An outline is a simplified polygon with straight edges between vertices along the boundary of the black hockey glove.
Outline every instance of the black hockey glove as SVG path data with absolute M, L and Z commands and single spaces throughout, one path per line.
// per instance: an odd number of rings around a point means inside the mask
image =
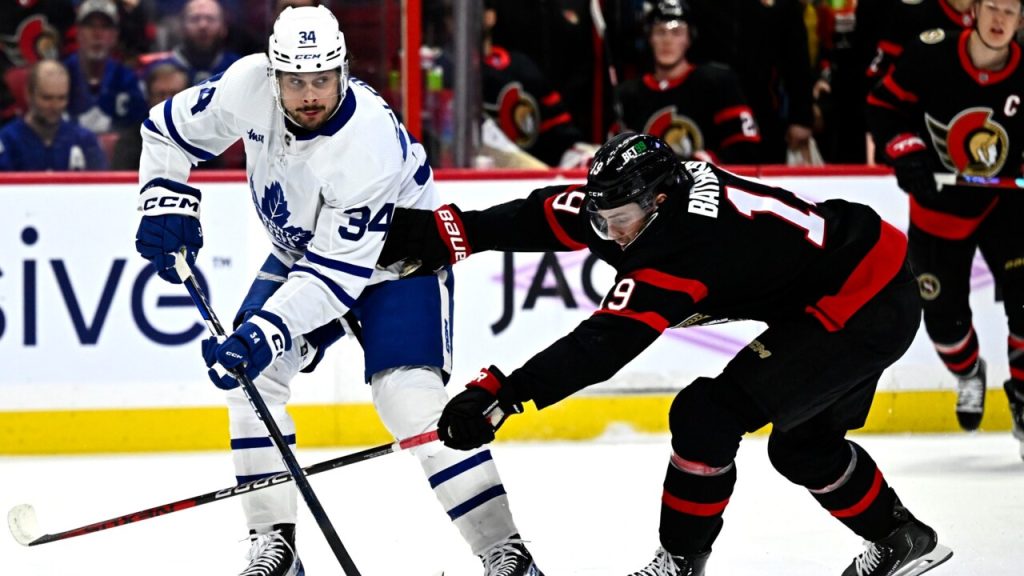
M 938 193 L 938 189 L 934 176 L 934 167 L 927 146 L 921 138 L 913 134 L 905 133 L 894 137 L 886 146 L 886 153 L 891 162 L 894 169 L 899 187 L 907 193 L 920 200 L 934 199 Z
M 403 260 L 410 264 L 418 261 L 420 268 L 430 271 L 434 271 L 446 265 L 468 258 L 472 251 L 459 208 L 453 205 L 444 205 L 434 211 L 405 208 L 399 208 L 395 210 L 383 250 L 378 259 L 378 266 L 386 267 Z
M 490 368 L 481 370 L 476 379 L 467 384 L 466 389 L 451 399 L 444 408 L 438 424 L 439 437 L 447 447 L 460 450 L 471 450 L 477 448 L 494 440 L 496 430 L 501 426 L 508 415 L 522 412 L 521 402 L 512 399 L 511 389 L 506 386 L 506 377 L 493 364 Z

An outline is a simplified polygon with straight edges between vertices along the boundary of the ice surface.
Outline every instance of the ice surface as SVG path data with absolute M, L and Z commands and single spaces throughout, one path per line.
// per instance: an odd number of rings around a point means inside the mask
M 648 563 L 657 545 L 658 506 L 668 451 L 668 437 L 617 434 L 600 441 L 580 443 L 497 444 L 492 448 L 523 535 L 547 576 L 604 574 L 622 576 Z M 954 558 L 928 575 L 1018 576 L 1024 563 L 1024 464 L 1009 433 L 854 437 L 872 454 L 907 506 L 939 532 L 940 540 L 954 550 Z M 322 474 L 309 479 L 364 576 L 431 575 L 443 570 L 448 576 L 481 575 L 481 568 L 433 498 L 414 457 L 401 452 Z M 90 457 L 0 457 L 0 507 L 4 513 L 23 501 L 35 505 L 42 532 L 57 532 L 231 485 L 234 479 L 228 453 L 202 453 Z M 247 543 L 237 498 L 93 534 L 30 548 L 19 546 L 9 534 L 0 534 L 0 574 L 5 576 L 128 575 L 236 575 L 243 564 Z M 838 576 L 863 544 L 827 515 L 805 491 L 788 483 L 770 468 L 763 437 L 745 439 L 737 461 L 740 480 L 725 515 L 726 525 L 708 564 L 708 576 Z M 336 575 L 342 573 L 312 518 L 300 504 L 299 549 L 309 576 Z M 306 466 L 356 449 L 300 450 L 299 461 Z

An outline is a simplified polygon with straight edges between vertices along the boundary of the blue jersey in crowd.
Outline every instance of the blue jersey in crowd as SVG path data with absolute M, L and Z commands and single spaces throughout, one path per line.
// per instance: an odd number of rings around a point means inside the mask
M 85 75 L 82 70 L 79 56 L 76 52 L 64 61 L 70 76 L 70 88 L 68 112 L 79 124 L 95 133 L 102 133 L 139 125 L 147 115 L 148 107 L 136 73 L 116 60 L 108 58 L 100 85 L 96 91 L 92 90 Z
M 108 163 L 95 135 L 89 131 L 69 121 L 62 122 L 51 145 L 47 146 L 21 117 L 0 128 L 0 171 L 57 171 L 80 170 L 107 170 Z

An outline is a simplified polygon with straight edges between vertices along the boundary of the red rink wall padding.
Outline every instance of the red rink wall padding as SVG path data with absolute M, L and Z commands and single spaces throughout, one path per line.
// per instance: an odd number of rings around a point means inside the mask
M 181 287 L 160 282 L 135 251 L 137 175 L 131 172 L 86 173 L 0 174 L 0 290 L 0 454 L 218 449 L 226 447 L 226 416 L 221 392 L 208 383 L 197 343 L 206 330 Z M 457 267 L 453 391 L 489 363 L 510 371 L 588 316 L 612 281 L 612 270 L 583 251 L 556 255 L 480 253 Z M 612 379 L 554 407 L 511 419 L 499 436 L 505 439 L 580 439 L 598 437 L 615 424 L 646 432 L 665 432 L 666 411 L 675 393 L 698 376 L 713 376 L 764 327 L 756 322 L 739 323 L 671 331 Z M 269 248 L 258 218 L 254 218 L 244 172 L 195 171 L 190 181 L 204 192 L 202 213 L 205 241 L 197 266 L 220 317 L 231 317 Z M 373 445 L 388 441 L 362 382 L 362 355 L 357 343 L 345 338 L 314 374 L 300 376 L 294 383 L 291 406 L 304 446 Z M 883 376 L 867 431 L 955 431 L 953 379 L 943 368 L 922 330 L 908 353 Z M 735 172 L 788 188 L 813 201 L 839 197 L 868 204 L 902 230 L 908 225 L 906 199 L 885 167 L 850 166 L 797 169 L 767 166 L 732 168 Z M 585 179 L 585 171 L 509 171 L 439 170 L 434 174 L 442 199 L 470 210 L 525 196 L 535 187 Z M 1007 376 L 1005 317 L 994 300 L 991 276 L 979 259 L 974 269 L 972 304 L 983 353 L 989 363 L 989 383 L 1001 383 Z M 991 384 L 983 430 L 1009 430 L 1009 416 L 1000 386 Z

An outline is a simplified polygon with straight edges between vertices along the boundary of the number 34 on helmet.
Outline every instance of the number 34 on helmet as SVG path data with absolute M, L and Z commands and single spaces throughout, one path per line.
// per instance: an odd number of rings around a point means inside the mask
M 287 7 L 275 21 L 269 41 L 268 56 L 271 68 L 275 74 L 288 73 L 302 74 L 328 71 L 337 69 L 339 73 L 339 106 L 347 91 L 349 78 L 346 46 L 344 36 L 334 15 L 324 6 L 310 7 Z M 273 82 L 275 95 L 280 103 L 279 85 Z

